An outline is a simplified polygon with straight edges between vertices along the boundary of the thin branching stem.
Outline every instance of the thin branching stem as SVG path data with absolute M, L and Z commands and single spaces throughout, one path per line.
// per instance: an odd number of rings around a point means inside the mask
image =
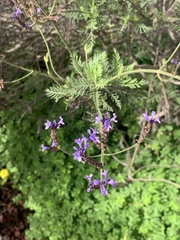
M 152 69 L 134 69 L 136 70 L 127 71 L 116 75 L 109 79 L 108 82 L 109 83 L 118 79 L 122 77 L 123 76 L 137 73 L 141 74 L 139 73 L 153 73 L 151 74 L 157 73 L 155 74 L 160 75 L 158 74 L 170 77 L 173 77 L 175 79 L 180 80 L 180 76 L 176 75 L 174 75 L 170 73 L 157 69 L 158 70 Z M 169 80 L 160 79 L 161 81 L 168 82 Z
M 50 51 L 48 44 L 43 33 L 44 32 L 42 32 L 40 27 L 38 27 L 38 29 L 41 35 L 46 46 L 47 52 L 48 52 L 48 56 L 50 63 L 52 69 L 54 73 L 58 78 L 59 79 L 63 82 L 64 82 L 64 80 L 56 71 L 53 64 Z M 56 79 L 51 75 L 53 74 L 50 74 L 51 78 L 53 78 L 53 79 L 56 83 L 56 84 L 60 85 Z M 50 69 L 48 72 L 50 73 Z M 47 64 L 46 65 L 47 67 Z
M 1 61 L 4 62 L 6 64 L 11 66 L 22 70 L 30 73 L 31 76 L 32 72 L 33 73 L 41 76 L 50 78 L 50 76 L 48 74 L 44 73 L 34 70 L 30 69 L 20 66 L 17 65 L 6 61 L 4 60 Z M 6 83 L 15 83 L 13 82 L 18 80 L 15 80 L 10 82 L 6 81 Z M 30 75 L 28 75 L 24 76 L 26 77 Z M 23 78 L 22 76 L 21 81 Z
M 180 185 L 176 183 L 166 179 L 151 178 L 147 179 L 149 178 L 131 178 L 133 177 L 129 178 L 129 180 L 135 182 L 139 181 L 148 182 L 160 182 L 167 183 L 171 185 L 175 186 L 175 187 L 180 189 Z
M 151 164 L 149 165 L 143 166 L 139 168 L 135 171 L 133 172 L 132 176 L 134 176 L 141 171 L 145 170 L 147 168 L 180 168 L 180 165 L 175 164 L 169 165 L 163 165 L 155 164 Z

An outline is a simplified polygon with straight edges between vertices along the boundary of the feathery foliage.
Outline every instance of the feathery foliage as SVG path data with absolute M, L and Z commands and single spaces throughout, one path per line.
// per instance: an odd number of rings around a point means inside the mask
M 77 55 L 73 55 L 71 68 L 72 70 L 71 75 L 67 76 L 64 85 L 58 86 L 53 86 L 46 90 L 47 96 L 51 98 L 55 99 L 56 103 L 59 99 L 65 99 L 67 105 L 78 98 L 86 98 L 93 105 L 93 109 L 98 109 L 101 107 L 103 110 L 112 109 L 108 101 L 109 97 L 115 104 L 119 109 L 121 105 L 121 101 L 118 92 L 118 88 L 126 88 L 127 92 L 129 88 L 133 89 L 142 87 L 145 83 L 144 79 L 139 80 L 128 75 L 129 71 L 133 70 L 134 64 L 128 66 L 124 66 L 119 54 L 115 49 L 111 63 L 108 59 L 106 52 L 98 53 L 95 54 L 87 60 L 83 61 L 82 58 Z M 111 88 L 114 88 L 113 92 L 111 92 Z M 110 80 L 114 78 L 111 76 L 115 76 L 114 80 Z

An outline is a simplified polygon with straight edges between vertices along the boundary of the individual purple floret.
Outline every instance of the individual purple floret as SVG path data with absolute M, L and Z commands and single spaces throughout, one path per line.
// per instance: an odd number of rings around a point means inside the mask
M 41 147 L 43 152 L 46 150 L 55 150 L 57 145 L 58 145 L 58 143 L 53 141 L 51 147 L 46 146 L 42 144 Z
M 108 172 L 107 170 L 103 170 L 105 171 L 101 174 L 104 176 L 104 180 L 100 181 L 102 180 L 92 180 L 93 174 L 88 175 L 84 178 L 87 178 L 89 182 L 89 189 L 88 187 L 87 192 L 89 192 L 93 189 L 101 189 L 102 196 L 103 194 L 104 196 L 108 195 L 107 186 L 110 185 L 114 188 L 119 184 L 114 180 L 109 178 L 108 177 Z
M 24 27 L 27 28 L 29 28 L 29 25 L 26 23 L 24 23 Z
M 89 138 L 86 138 L 83 134 L 81 140 L 80 138 L 75 140 L 75 144 L 76 142 L 79 146 L 79 148 L 75 146 L 72 148 L 77 152 L 73 153 L 74 159 L 80 161 L 78 162 L 82 162 L 83 161 L 83 157 L 86 153 L 87 148 L 89 148 L 88 139 Z
M 172 58 L 171 61 L 171 63 L 177 65 L 178 63 L 177 59 Z
M 55 148 L 58 144 L 57 142 L 53 141 L 51 147 L 51 148 Z
M 96 130 L 97 129 L 91 128 L 87 130 L 89 131 L 86 132 L 88 132 L 90 136 L 89 137 L 89 141 L 90 141 L 96 144 L 100 144 L 99 136 L 98 138 L 97 136 L 95 135 L 100 133 Z
M 96 123 L 102 122 L 100 123 L 102 123 L 104 128 L 106 132 L 109 132 L 112 127 L 110 124 L 112 122 L 117 122 L 116 117 L 117 117 L 115 113 L 113 113 L 113 118 L 110 119 L 109 113 L 108 112 L 104 115 L 103 119 L 99 114 L 96 118 Z
M 51 148 L 49 147 L 48 147 L 43 144 L 41 146 L 43 153 L 45 150 L 49 150 Z
M 92 188 L 93 189 L 99 189 L 100 185 L 101 185 L 101 181 L 99 180 L 92 180 L 93 174 L 90 174 L 88 177 L 88 175 L 84 178 L 87 178 L 89 182 L 89 189 L 88 187 L 87 192 L 90 192 Z
M 114 189 L 117 185 L 117 182 L 115 180 L 108 178 L 108 170 L 103 170 L 105 171 L 101 174 L 104 176 L 104 181 L 103 181 L 105 185 L 111 185 Z
M 155 114 L 156 116 L 156 112 L 154 111 L 153 110 L 151 116 L 148 116 L 148 114 L 147 110 L 145 114 L 143 114 L 144 119 L 148 121 L 147 122 L 152 124 L 152 123 L 156 122 L 161 123 L 159 115 L 157 118 L 154 118 Z
M 63 119 L 60 115 L 59 119 L 60 117 L 60 121 L 58 122 L 57 123 L 55 119 L 52 124 L 48 119 L 47 122 L 45 124 L 45 128 L 46 130 L 50 128 L 53 129 L 59 129 L 60 127 L 60 125 L 64 125 Z
M 13 12 L 13 18 L 16 19 L 17 19 L 22 12 L 22 11 L 18 8 L 17 7 L 15 12 Z
M 42 151 L 44 152 L 46 150 L 53 150 L 57 148 L 55 147 L 59 144 L 58 143 L 53 141 L 51 145 L 51 147 L 44 146 L 44 144 L 41 145 Z
M 36 12 L 38 15 L 41 11 L 42 10 L 38 7 L 37 6 Z

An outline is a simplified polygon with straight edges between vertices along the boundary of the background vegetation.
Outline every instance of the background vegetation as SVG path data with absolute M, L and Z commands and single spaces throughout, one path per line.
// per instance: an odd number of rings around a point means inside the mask
M 0 168 L 7 168 L 14 186 L 23 192 L 16 198 L 16 202 L 23 198 L 25 206 L 35 211 L 33 215 L 29 216 L 30 228 L 27 232 L 28 240 L 92 239 L 127 240 L 180 240 L 180 173 L 180 153 L 178 147 L 180 142 L 179 117 L 180 94 L 179 90 L 180 78 L 179 74 L 180 2 L 175 0 L 166 1 L 154 0 L 150 1 L 138 0 L 134 1 L 128 0 L 102 0 L 98 1 L 76 0 L 68 1 L 58 0 L 50 1 L 15 1 L 2 3 L 1 26 L 1 78 L 5 81 L 0 93 L 0 130 L 1 136 L 0 155 Z M 105 153 L 113 153 L 128 149 L 117 155 L 105 156 L 105 167 L 112 178 L 121 183 L 125 183 L 130 177 L 131 183 L 113 190 L 109 189 L 109 194 L 106 198 L 98 191 L 86 192 L 88 184 L 84 177 L 92 172 L 97 180 L 100 172 L 91 166 L 74 161 L 72 156 L 59 152 L 41 152 L 41 144 L 50 145 L 49 133 L 43 129 L 47 118 L 51 121 L 61 115 L 64 119 L 65 125 L 58 131 L 59 143 L 66 152 L 73 153 L 74 140 L 87 132 L 88 128 L 94 124 L 95 116 L 106 111 L 116 112 L 118 120 L 108 138 L 108 147 Z M 162 120 L 160 125 L 154 125 L 151 132 L 142 144 L 129 149 L 134 144 L 144 126 L 140 117 L 146 111 L 157 111 Z M 16 6 L 22 9 L 21 21 L 29 24 L 29 28 L 23 28 L 16 19 L 11 18 Z M 93 146 L 90 150 L 91 155 L 99 154 Z M 34 14 L 38 8 L 42 9 L 39 14 Z

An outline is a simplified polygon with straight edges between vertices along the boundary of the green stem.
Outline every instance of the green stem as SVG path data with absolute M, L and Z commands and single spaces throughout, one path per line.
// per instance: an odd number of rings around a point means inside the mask
M 54 68 L 54 67 L 51 56 L 50 50 L 46 40 L 43 33 L 40 28 L 39 26 L 38 29 L 42 37 L 47 49 L 48 55 L 50 62 L 51 67 L 55 75 L 64 82 L 64 79 L 58 74 Z M 59 85 L 60 85 L 55 79 L 54 77 L 53 80 Z M 52 78 L 52 75 L 51 76 Z
M 69 53 L 74 62 L 76 62 L 76 67 L 78 68 L 78 72 L 81 73 L 81 77 L 82 75 L 85 79 L 86 78 L 82 72 L 80 67 L 79 66 L 78 62 L 77 62 L 72 53 L 70 49 L 66 43 L 66 42 L 61 33 L 56 25 L 53 21 L 50 21 L 53 26 L 56 30 L 58 34 L 60 39 Z M 46 13 L 40 6 L 37 2 L 38 1 L 34 0 L 38 7 L 40 7 L 42 12 L 45 16 L 48 16 Z M 50 52 L 49 55 L 50 57 Z
M 81 70 L 81 68 L 80 68 L 78 63 L 74 57 L 70 49 L 66 43 L 66 42 L 59 30 L 54 22 L 51 21 L 52 24 L 56 30 L 60 38 L 60 39 L 66 48 L 74 62 L 76 63 L 76 66 L 78 70 L 78 73 L 83 77 L 84 77 L 85 80 L 86 78 L 86 77 Z
M 137 143 L 133 145 L 132 146 L 125 149 L 121 151 L 114 153 L 113 154 L 114 155 L 121 154 L 119 153 L 125 152 L 133 148 L 137 145 Z M 92 156 L 90 157 L 97 158 L 101 156 L 102 155 L 101 154 Z M 108 154 L 104 154 L 104 156 L 112 156 L 112 154 Z
M 57 0 L 54 0 L 52 7 L 50 11 L 50 14 L 48 15 L 51 15 L 55 7 Z
M 13 67 L 17 68 L 30 73 L 34 73 L 44 77 L 48 77 L 49 79 L 49 75 L 45 73 L 44 73 L 34 70 L 22 67 L 15 64 L 10 63 L 4 60 L 2 60 L 2 62 Z M 13 83 L 11 82 L 5 82 L 8 83 Z
M 163 69 L 163 68 L 172 58 L 177 51 L 180 46 L 180 43 L 179 43 L 175 50 L 173 52 L 167 60 L 160 68 L 159 70 Z
M 59 146 L 58 145 L 58 150 L 70 156 L 71 156 L 73 155 L 69 153 L 64 150 Z
M 136 145 L 137 147 L 137 143 L 133 145 L 132 146 L 125 149 L 121 151 L 114 153 L 113 154 L 114 155 L 121 154 L 119 153 L 125 152 L 135 147 Z M 112 154 L 104 154 L 104 156 L 111 156 Z
M 52 75 L 47 62 L 46 60 L 45 62 L 47 70 L 47 74 L 56 82 L 56 84 L 60 86 L 61 85 L 57 82 L 59 81 L 56 81 L 56 80 L 53 75 Z
M 12 81 L 9 83 L 13 83 L 18 82 L 26 78 L 32 74 L 34 73 L 33 69 L 31 72 L 20 78 Z M 6 83 L 8 83 L 7 81 Z
M 173 76 L 173 78 L 180 80 L 180 76 L 174 75 L 173 75 L 170 73 L 162 71 L 158 69 L 157 70 L 153 69 L 136 69 L 134 70 L 133 70 L 125 72 L 118 74 L 113 77 L 109 79 L 108 83 L 109 83 L 116 80 L 121 77 L 125 75 L 133 74 L 138 73 L 156 73 L 157 75 L 161 74 L 166 76 L 171 77 Z M 160 80 L 166 82 L 169 80 Z

